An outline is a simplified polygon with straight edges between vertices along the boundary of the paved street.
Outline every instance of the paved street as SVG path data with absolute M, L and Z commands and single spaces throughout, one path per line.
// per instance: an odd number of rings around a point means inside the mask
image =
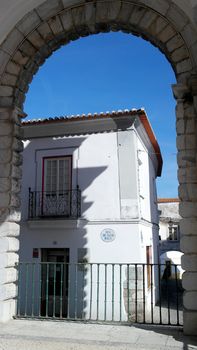
M 86 324 L 70 322 L 40 321 L 17 320 L 13 320 L 6 324 L 0 324 L 0 350 L 11 350 L 15 349 L 20 350 L 66 350 L 94 350 L 98 349 L 113 350 L 131 350 L 135 349 L 148 350 L 181 350 L 188 350 L 197 349 L 197 337 L 185 337 L 180 330 L 176 329 L 158 328 L 127 326 L 104 325 L 92 324 Z

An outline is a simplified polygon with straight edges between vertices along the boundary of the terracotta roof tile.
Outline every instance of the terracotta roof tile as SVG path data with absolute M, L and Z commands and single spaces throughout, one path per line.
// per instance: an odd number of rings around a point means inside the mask
M 92 119 L 114 117 L 118 116 L 131 115 L 142 114 L 142 116 L 145 112 L 144 109 L 130 109 L 132 110 L 124 109 L 126 110 L 110 111 L 112 112 L 106 111 L 106 112 L 82 114 L 81 115 L 77 114 L 78 115 L 62 116 L 58 116 L 46 118 L 41 118 L 28 120 L 24 120 L 22 123 L 23 126 L 28 125 L 32 125 L 49 123 L 53 123 L 65 121 L 75 121 L 87 119 Z
M 180 202 L 180 199 L 178 198 L 158 198 L 157 202 L 160 203 L 173 203 Z

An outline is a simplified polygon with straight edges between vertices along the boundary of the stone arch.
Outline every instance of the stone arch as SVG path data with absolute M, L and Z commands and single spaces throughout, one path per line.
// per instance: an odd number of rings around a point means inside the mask
M 180 213 L 183 217 L 181 224 L 182 237 L 181 248 L 185 254 L 182 260 L 183 267 L 186 271 L 183 277 L 183 284 L 186 291 L 184 297 L 184 328 L 186 333 L 195 334 L 197 330 L 197 235 L 197 164 L 196 153 L 197 145 L 196 141 L 197 129 L 196 121 L 197 107 L 197 32 L 188 16 L 171 0 L 47 0 L 30 12 L 16 24 L 0 47 L 0 190 L 1 194 L 0 213 L 0 218 L 1 253 L 0 267 L 5 267 L 3 276 L 1 280 L 4 299 L 0 299 L 0 311 L 1 319 L 6 319 L 14 314 L 14 304 L 16 272 L 13 268 L 14 264 L 17 260 L 19 226 L 16 224 L 20 219 L 20 200 L 19 196 L 20 190 L 22 144 L 20 140 L 20 119 L 23 115 L 23 104 L 28 87 L 34 75 L 47 58 L 62 45 L 81 37 L 96 33 L 121 30 L 125 32 L 140 36 L 149 41 L 161 50 L 165 55 L 174 69 L 178 84 L 173 87 L 175 97 L 177 101 L 176 115 L 177 119 L 177 141 L 179 170 L 178 175 L 179 180 Z

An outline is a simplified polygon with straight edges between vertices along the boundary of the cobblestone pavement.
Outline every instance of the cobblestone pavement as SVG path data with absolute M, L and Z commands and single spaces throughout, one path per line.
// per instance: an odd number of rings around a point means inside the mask
M 180 329 L 174 329 L 154 327 L 119 326 L 113 325 L 87 324 L 81 323 L 67 322 L 18 320 L 13 320 L 5 324 L 0 324 L 0 350 L 11 350 L 15 349 L 22 350 L 77 350 L 94 350 L 98 349 L 113 350 L 131 350 L 135 349 L 148 350 L 155 350 L 190 350 L 197 349 L 197 337 L 185 337 Z

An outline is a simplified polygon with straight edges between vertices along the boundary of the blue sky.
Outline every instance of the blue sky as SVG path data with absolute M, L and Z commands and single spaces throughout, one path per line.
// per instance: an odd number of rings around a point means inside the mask
M 144 107 L 146 111 L 161 149 L 164 162 L 162 177 L 157 180 L 158 197 L 177 197 L 177 175 L 175 132 L 175 102 L 170 85 L 176 83 L 174 72 L 164 55 L 156 48 L 148 42 L 129 34 L 124 34 L 120 32 L 94 35 L 74 41 L 55 52 L 40 69 L 31 83 L 26 99 L 24 110 L 28 115 L 28 119 L 80 114 L 125 109 L 139 108 Z

